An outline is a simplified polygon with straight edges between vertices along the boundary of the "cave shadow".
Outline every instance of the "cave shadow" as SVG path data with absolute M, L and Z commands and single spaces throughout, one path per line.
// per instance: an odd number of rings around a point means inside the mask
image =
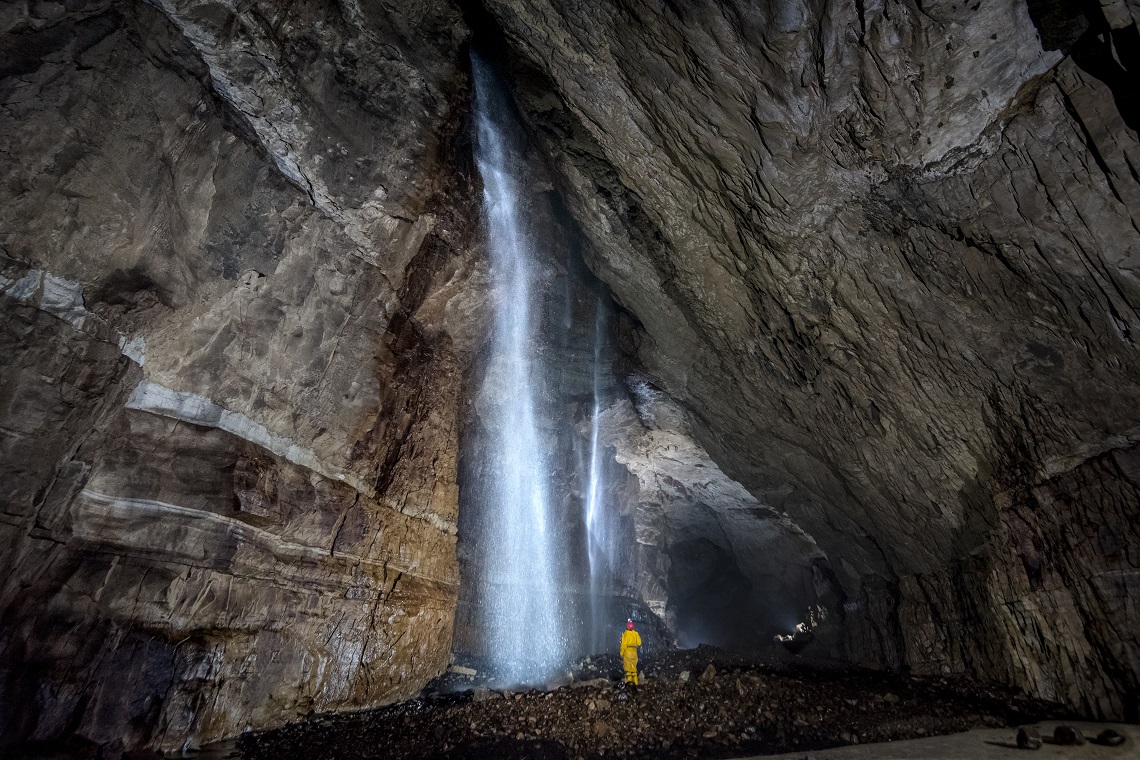
M 1042 47 L 1048 51 L 1056 50 L 1071 57 L 1078 67 L 1108 87 L 1121 117 L 1130 130 L 1140 133 L 1140 87 L 1140 31 L 1135 24 L 1113 30 L 1097 0 L 1026 0 L 1029 14 L 1040 36 Z

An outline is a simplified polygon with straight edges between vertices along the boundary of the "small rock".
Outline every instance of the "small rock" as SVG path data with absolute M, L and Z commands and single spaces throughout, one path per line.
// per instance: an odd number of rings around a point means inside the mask
M 713 664 L 710 663 L 701 675 L 698 680 L 703 683 L 708 683 L 714 681 L 716 674 L 716 670 Z
M 451 673 L 472 677 L 476 675 L 477 671 L 474 669 L 458 665 L 451 665 L 447 670 Z
M 478 686 L 473 690 L 472 697 L 472 701 L 477 702 L 485 701 L 492 698 L 493 692 L 485 686 Z
M 702 733 L 703 738 L 710 739 L 716 737 L 717 733 L 715 730 L 709 730 Z
M 1098 745 L 1107 746 L 1120 746 L 1125 742 L 1126 738 L 1125 736 L 1113 729 L 1105 729 L 1092 741 Z
M 1093 744 L 1099 744 L 1103 746 L 1118 746 L 1124 743 L 1124 734 L 1120 733 L 1116 730 L 1111 728 L 1107 728 L 1099 733 L 1096 738 L 1092 739 Z
M 1018 731 L 1016 739 L 1016 743 L 1019 748 L 1035 750 L 1040 749 L 1042 742 L 1039 732 L 1035 729 L 1022 727 Z
M 899 702 L 899 697 L 892 693 L 888 693 L 883 696 L 883 701 L 890 704 L 895 704 Z
M 556 690 L 573 683 L 573 676 L 569 673 L 564 673 L 553 677 L 546 685 L 546 690 L 551 691 Z
M 1071 746 L 1079 746 L 1084 744 L 1085 740 L 1081 731 L 1076 727 L 1065 725 L 1058 725 L 1054 731 L 1054 742 L 1060 745 Z
M 685 670 L 681 672 L 678 678 L 679 682 L 686 683 L 690 681 L 691 675 L 690 671 Z
M 596 688 L 608 687 L 610 684 L 609 680 L 605 678 L 597 678 L 588 680 L 575 682 L 571 684 L 571 688 L 576 689 L 581 688 L 598 687 Z

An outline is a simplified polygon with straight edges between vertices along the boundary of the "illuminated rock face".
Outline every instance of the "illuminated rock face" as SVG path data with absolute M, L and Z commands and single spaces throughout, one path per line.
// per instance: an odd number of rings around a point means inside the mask
M 1126 3 L 1102 3 L 1103 20 L 1062 4 L 960 3 L 508 3 L 489 0 L 483 21 L 504 33 L 510 79 L 542 160 L 529 203 L 546 205 L 556 255 L 581 256 L 617 301 L 600 437 L 628 548 L 619 557 L 623 584 L 676 628 L 709 577 L 828 607 L 832 653 L 862 664 L 999 679 L 1098 716 L 1137 719 L 1140 574 L 1140 358 L 1137 354 L 1140 156 L 1133 105 L 1136 24 Z M 320 711 L 378 704 L 411 695 L 447 663 L 458 601 L 461 442 L 478 444 L 478 367 L 491 291 L 480 241 L 467 109 L 467 19 L 448 3 L 207 2 L 12 3 L 0 11 L 0 322 L 0 714 L 3 742 L 74 735 L 102 743 L 175 748 Z M 573 434 L 588 442 L 593 380 L 588 319 L 547 401 L 577 427 L 558 441 L 563 508 L 580 507 Z M 643 381 L 659 397 L 638 400 Z
M 356 17 L 316 2 L 275 17 L 272 2 L 235 15 L 222 4 L 90 3 L 61 18 L 51 3 L 4 11 L 3 152 L 0 229 L 3 264 L 2 402 L 0 702 L 4 741 L 76 735 L 98 742 L 174 748 L 280 722 L 306 712 L 377 704 L 409 696 L 447 665 L 458 579 L 455 555 L 460 375 L 481 319 L 467 244 L 473 217 L 451 153 L 466 90 L 458 51 L 464 35 L 454 10 L 426 6 L 399 18 Z M 415 64 L 400 62 L 399 50 L 414 50 Z

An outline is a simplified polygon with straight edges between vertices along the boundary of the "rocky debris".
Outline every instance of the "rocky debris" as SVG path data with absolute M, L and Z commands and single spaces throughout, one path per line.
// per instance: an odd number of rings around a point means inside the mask
M 1018 731 L 1016 737 L 1016 746 L 1022 749 L 1026 749 L 1035 750 L 1040 748 L 1042 744 L 1042 740 L 1039 731 L 1033 728 L 1021 727 Z
M 652 757 L 728 757 L 910 738 L 956 732 L 980 725 L 1003 726 L 1028 722 L 1058 713 L 1058 707 L 961 679 L 901 677 L 863 671 L 819 670 L 775 664 L 740 664 L 749 659 L 703 649 L 674 653 L 660 660 L 646 658 L 647 683 L 635 688 L 598 681 L 545 693 L 532 691 L 510 695 L 510 699 L 488 699 L 489 690 L 436 696 L 364 713 L 318 716 L 277 730 L 243 736 L 239 745 L 247 760 L 292 757 L 304 760 L 330 755 L 357 758 L 436 758 L 527 757 L 564 758 L 609 756 Z M 709 678 L 683 682 L 673 675 L 682 668 L 716 673 Z M 898 696 L 897 704 L 885 701 L 887 694 Z M 706 658 L 720 655 L 714 665 Z
M 480 702 L 499 697 L 502 695 L 497 692 L 494 692 L 487 687 L 482 685 L 474 688 L 474 689 L 471 693 L 471 700 L 475 702 Z
M 573 689 L 590 688 L 605 688 L 613 684 L 608 678 L 597 678 L 583 681 L 576 681 L 569 684 Z

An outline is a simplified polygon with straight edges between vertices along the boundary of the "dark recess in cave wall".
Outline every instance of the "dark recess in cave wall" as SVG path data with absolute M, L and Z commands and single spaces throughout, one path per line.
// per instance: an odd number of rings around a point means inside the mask
M 508 71 L 509 53 L 509 46 L 502 29 L 494 17 L 479 0 L 459 0 L 458 5 L 462 11 L 464 20 L 471 31 L 470 48 L 481 56 L 495 69 L 501 72 Z
M 1108 86 L 1123 120 L 1132 130 L 1140 131 L 1140 101 L 1136 98 L 1140 90 L 1140 31 L 1135 23 L 1125 27 L 1112 29 L 1099 3 L 1094 0 L 1027 0 L 1029 14 L 1038 30 L 1043 48 L 1047 50 L 1057 50 L 1071 57 L 1080 68 Z

